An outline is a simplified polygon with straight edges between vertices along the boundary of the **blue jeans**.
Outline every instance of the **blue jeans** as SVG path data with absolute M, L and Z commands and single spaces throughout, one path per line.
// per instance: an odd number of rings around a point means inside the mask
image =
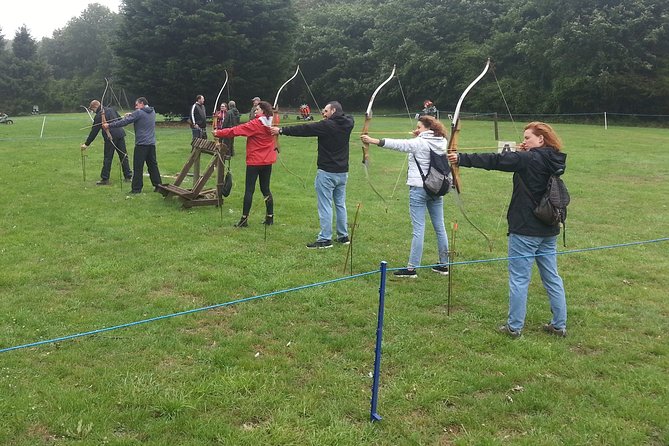
M 547 292 L 552 314 L 551 324 L 558 329 L 566 328 L 567 314 L 565 293 L 562 278 L 558 275 L 557 262 L 557 236 L 541 237 L 519 235 L 510 233 L 508 244 L 508 257 L 528 256 L 526 257 L 510 259 L 508 264 L 509 278 L 509 303 L 508 326 L 515 331 L 521 331 L 525 321 L 528 289 L 532 273 L 532 264 L 536 261 L 542 282 Z
M 320 233 L 318 234 L 317 241 L 321 241 L 332 240 L 332 226 L 333 200 L 336 213 L 336 232 L 338 237 L 348 236 L 347 224 L 346 197 L 346 185 L 348 176 L 348 172 L 340 173 L 331 173 L 318 169 L 315 179 L 314 184 L 317 196 L 318 211 L 320 226 Z
M 443 197 L 432 197 L 426 193 L 422 187 L 409 186 L 409 207 L 413 230 L 410 255 L 409 256 L 408 267 L 413 268 L 420 265 L 423 251 L 425 224 L 425 210 L 428 210 L 437 239 L 439 263 L 448 263 L 448 241 L 444 223 L 443 201 Z

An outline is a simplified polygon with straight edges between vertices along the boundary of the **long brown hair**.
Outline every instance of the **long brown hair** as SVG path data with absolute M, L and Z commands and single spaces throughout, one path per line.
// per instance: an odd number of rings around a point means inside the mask
M 260 101 L 257 106 L 258 107 L 262 110 L 264 115 L 268 117 L 272 117 L 273 115 L 273 109 L 272 105 L 268 102 L 264 101 Z
M 562 145 L 562 141 L 552 127 L 548 124 L 537 121 L 528 123 L 523 130 L 530 130 L 534 135 L 539 136 L 543 136 L 544 140 L 545 146 L 554 148 L 557 151 L 561 151 Z
M 444 125 L 440 121 L 433 117 L 428 115 L 422 115 L 418 119 L 427 129 L 432 130 L 435 136 L 446 137 L 446 130 Z

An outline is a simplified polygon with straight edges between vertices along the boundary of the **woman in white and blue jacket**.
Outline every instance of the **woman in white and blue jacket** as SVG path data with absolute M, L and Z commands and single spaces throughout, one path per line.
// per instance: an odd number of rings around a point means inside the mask
M 443 275 L 448 275 L 448 240 L 444 222 L 443 197 L 433 197 L 424 190 L 422 177 L 417 166 L 417 162 L 423 172 L 427 173 L 430 163 L 430 150 L 441 156 L 445 156 L 448 142 L 445 136 L 446 132 L 444 125 L 434 117 L 425 115 L 419 117 L 416 128 L 413 132 L 416 138 L 408 139 L 376 139 L 363 134 L 360 139 L 366 144 L 375 144 L 384 148 L 408 153 L 408 167 L 407 184 L 409 188 L 409 207 L 413 228 L 411 248 L 407 267 L 394 272 L 395 277 L 402 277 L 413 278 L 417 277 L 416 267 L 420 266 L 423 250 L 425 223 L 425 210 L 429 212 L 431 221 L 437 237 L 439 264 L 431 269 Z

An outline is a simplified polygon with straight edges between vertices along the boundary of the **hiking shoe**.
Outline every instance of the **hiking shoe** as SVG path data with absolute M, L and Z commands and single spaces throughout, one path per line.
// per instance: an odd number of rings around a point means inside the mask
M 550 324 L 544 324 L 542 328 L 547 333 L 561 337 L 565 337 L 567 336 L 567 332 L 566 328 L 559 329 L 555 328 L 552 324 L 548 323 Z
M 497 329 L 501 333 L 506 334 L 514 338 L 517 338 L 521 336 L 521 332 L 520 330 L 516 331 L 512 330 L 508 325 L 509 324 L 504 324 Z
M 415 269 L 404 268 L 396 271 L 392 274 L 396 277 L 407 278 L 417 278 L 417 273 Z
M 99 186 L 104 185 L 110 185 L 110 184 L 109 180 L 99 180 L 101 181 L 97 181 L 95 184 Z
M 336 239 L 337 242 L 343 245 L 348 245 L 350 244 L 350 240 L 348 236 L 343 236 Z
M 248 227 L 248 216 L 242 216 L 240 220 L 237 224 L 234 225 L 234 227 Z
M 265 219 L 262 224 L 267 226 L 272 225 L 273 225 L 273 215 L 266 215 Z
M 436 272 L 442 275 L 448 275 L 449 273 L 449 267 L 446 265 L 438 265 L 433 267 L 432 266 L 432 271 Z
M 312 243 L 309 243 L 305 246 L 309 249 L 321 249 L 330 248 L 333 246 L 331 240 L 327 240 L 319 241 L 318 240 Z

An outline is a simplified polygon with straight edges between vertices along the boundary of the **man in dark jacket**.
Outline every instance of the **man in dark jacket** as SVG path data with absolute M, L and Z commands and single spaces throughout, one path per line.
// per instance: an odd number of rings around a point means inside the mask
M 125 181 L 130 181 L 132 177 L 132 171 L 130 170 L 128 156 L 125 141 L 125 131 L 121 128 L 110 130 L 111 141 L 106 132 L 103 132 L 104 145 L 103 166 L 101 172 L 101 180 L 95 183 L 98 185 L 106 185 L 110 184 L 109 180 L 114 153 L 118 153 L 125 179 Z M 97 100 L 92 100 L 88 108 L 95 113 L 93 123 L 88 138 L 81 146 L 82 149 L 87 149 L 97 136 L 102 127 L 102 110 L 101 103 Z M 106 121 L 114 121 L 120 118 L 117 111 L 110 107 L 106 107 L 104 110 Z
M 346 185 L 348 177 L 349 159 L 349 138 L 355 123 L 353 117 L 344 114 L 340 102 L 332 101 L 325 106 L 322 113 L 324 118 L 322 121 L 308 124 L 280 128 L 272 126 L 272 134 L 277 135 L 282 135 L 303 137 L 316 136 L 318 140 L 317 174 L 314 183 L 317 195 L 320 226 L 320 232 L 315 242 L 307 244 L 307 248 L 332 248 L 332 211 L 333 203 L 336 210 L 336 241 L 343 244 L 349 244 L 346 204 Z
M 149 106 L 146 98 L 141 97 L 135 100 L 135 110 L 131 113 L 126 114 L 123 119 L 110 122 L 102 126 L 105 128 L 116 128 L 125 126 L 131 123 L 134 123 L 135 139 L 135 145 L 133 161 L 133 166 L 134 174 L 132 178 L 132 188 L 130 193 L 136 194 L 141 193 L 143 186 L 143 171 L 144 163 L 146 163 L 151 181 L 156 191 L 158 190 L 158 186 L 162 184 L 162 180 L 157 162 L 156 151 L 155 123 L 156 115 L 154 108 Z
M 196 102 L 192 106 L 190 116 L 192 133 L 193 139 L 198 138 L 207 139 L 206 126 L 207 120 L 206 111 L 204 105 L 205 99 L 203 95 L 196 95 Z

